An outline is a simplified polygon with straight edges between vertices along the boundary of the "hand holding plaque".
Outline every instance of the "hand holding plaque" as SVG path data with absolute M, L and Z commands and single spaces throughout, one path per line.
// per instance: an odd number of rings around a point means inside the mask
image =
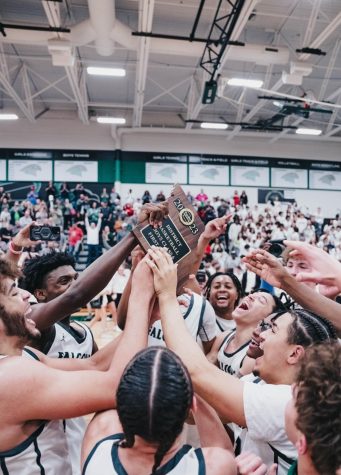
M 147 220 L 137 225 L 133 231 L 141 246 L 145 252 L 152 246 L 166 247 L 173 260 L 174 263 L 178 263 L 178 289 L 183 285 L 188 278 L 195 256 L 192 250 L 196 248 L 200 236 L 204 230 L 204 225 L 194 209 L 187 199 L 186 195 L 179 185 L 175 185 L 168 200 L 169 214 L 162 222 L 161 226 L 156 228 L 149 224 Z

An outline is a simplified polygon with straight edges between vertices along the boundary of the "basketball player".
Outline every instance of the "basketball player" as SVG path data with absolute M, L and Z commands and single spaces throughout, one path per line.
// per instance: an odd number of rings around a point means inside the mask
M 249 449 L 259 455 L 269 468 L 273 462 L 278 463 L 278 475 L 285 475 L 296 454 L 296 450 L 287 437 L 284 426 L 284 417 L 285 407 L 291 396 L 291 386 L 296 375 L 298 364 L 305 352 L 305 348 L 316 342 L 330 341 L 336 339 L 336 332 L 330 323 L 322 318 L 303 310 L 280 312 L 270 317 L 271 328 L 261 334 L 263 357 L 257 358 L 254 370 L 267 384 L 259 385 L 242 381 L 218 369 L 207 360 L 190 338 L 183 320 L 179 312 L 176 300 L 177 273 L 176 268 L 168 254 L 160 248 L 154 248 L 147 251 L 151 261 L 146 261 L 154 273 L 154 286 L 158 297 L 162 322 L 167 346 L 178 354 L 187 366 L 192 378 L 195 391 L 207 401 L 221 416 L 227 422 L 233 422 L 248 429 L 248 447 L 244 446 L 243 451 Z
M 179 307 L 185 321 L 187 327 L 194 340 L 199 341 L 206 355 L 211 349 L 216 336 L 215 314 L 213 309 L 209 302 L 202 296 L 194 292 L 190 292 L 190 294 L 186 293 L 180 295 L 178 298 Z M 121 329 L 124 329 L 126 311 L 129 299 L 131 284 L 131 277 L 137 265 L 145 255 L 141 248 L 137 246 L 132 253 L 132 266 L 130 278 L 124 290 L 118 309 L 118 322 Z M 165 346 L 158 304 L 156 300 L 151 317 L 151 322 L 148 335 L 148 346 Z
M 140 352 L 130 361 L 123 374 L 116 394 L 117 411 L 107 411 L 96 416 L 89 426 L 83 444 L 83 475 L 108 475 L 121 474 L 138 475 L 161 474 L 182 475 L 186 474 L 229 475 L 236 474 L 236 466 L 232 453 L 223 449 L 217 441 L 216 432 L 223 429 L 219 419 L 205 419 L 203 436 L 207 441 L 210 433 L 215 439 L 214 447 L 209 447 L 203 443 L 201 448 L 195 449 L 188 445 L 182 445 L 181 434 L 185 420 L 189 413 L 190 409 L 194 407 L 194 413 L 199 417 L 190 377 L 184 365 L 174 353 L 163 347 L 151 347 Z M 227 437 L 223 430 L 224 443 Z
M 84 475 L 92 475 L 100 473 L 104 475 L 119 474 L 141 475 L 153 473 L 172 474 L 224 474 L 235 473 L 234 463 L 230 455 L 224 449 L 231 450 L 231 445 L 216 413 L 199 397 L 194 398 L 190 378 L 186 369 L 175 354 L 161 347 L 152 347 L 139 353 L 127 366 L 121 379 L 116 397 L 117 403 L 117 411 L 107 411 L 97 415 L 89 425 L 83 444 Z M 200 435 L 202 448 L 195 450 L 189 446 L 182 446 L 179 436 L 191 405 Z M 240 474 L 250 475 L 256 473 L 265 475 L 264 466 L 258 458 L 250 455 L 247 460 L 238 459 Z M 115 358 L 120 358 L 120 346 L 116 352 Z M 140 332 L 138 325 L 134 332 Z
M 306 351 L 293 387 L 293 399 L 288 403 L 285 416 L 287 433 L 291 441 L 296 445 L 298 453 L 298 460 L 293 464 L 288 473 L 290 475 L 335 475 L 341 467 L 341 347 L 339 343 L 316 345 Z
M 34 295 L 38 303 L 46 303 L 63 294 L 78 277 L 78 273 L 75 270 L 75 262 L 73 256 L 53 251 L 45 255 L 26 260 L 23 269 L 23 277 L 20 281 L 20 287 Z M 70 322 L 70 315 L 40 332 L 42 337 L 32 345 L 51 358 L 88 358 L 98 350 L 91 331 L 86 324 L 75 322 Z M 86 427 L 85 419 L 81 418 L 65 420 L 65 428 L 71 461 L 73 475 L 80 475 L 80 450 Z
M 15 284 L 16 275 L 4 261 L 0 261 L 0 369 L 2 385 L 0 405 L 0 473 L 7 475 L 11 473 L 23 475 L 59 474 L 68 475 L 72 474 L 62 419 L 76 417 L 95 411 L 99 411 L 114 407 L 116 389 L 125 364 L 140 350 L 146 346 L 149 312 L 154 296 L 153 285 L 147 286 L 145 275 L 136 270 L 134 277 L 137 282 L 133 289 L 128 311 L 127 325 L 124 334 L 120 337 L 123 344 L 120 350 L 120 360 L 112 362 L 108 371 L 78 370 L 89 366 L 89 359 L 50 359 L 43 355 L 43 359 L 52 365 L 47 365 L 29 358 L 22 358 L 22 350 L 27 341 L 39 337 L 40 333 L 33 320 L 29 318 L 33 310 L 28 302 L 29 294 L 17 288 Z M 142 329 L 140 336 L 135 333 L 136 322 Z M 90 359 L 98 357 L 100 351 Z M 61 371 L 62 367 L 70 371 Z
M 251 373 L 254 365 L 254 360 L 245 359 L 251 340 L 252 334 L 259 321 L 264 319 L 276 310 L 283 307 L 278 298 L 264 291 L 257 291 L 243 298 L 242 302 L 233 310 L 232 314 L 233 320 L 236 325 L 236 329 L 231 332 L 228 331 L 220 334 L 215 341 L 211 351 L 207 356 L 210 362 L 217 365 L 220 369 L 228 373 L 237 377 Z
M 232 317 L 232 313 L 237 306 L 243 296 L 242 288 L 239 279 L 231 272 L 224 273 L 218 272 L 209 277 L 204 289 L 204 295 L 213 307 L 216 315 L 217 331 L 218 334 L 226 331 L 230 332 L 235 329 L 235 323 Z

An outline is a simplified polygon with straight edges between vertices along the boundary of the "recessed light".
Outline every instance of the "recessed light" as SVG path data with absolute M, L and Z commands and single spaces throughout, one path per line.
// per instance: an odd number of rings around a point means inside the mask
M 317 136 L 322 134 L 322 130 L 318 129 L 303 128 L 300 128 L 296 129 L 296 134 L 303 135 L 310 135 Z
M 125 69 L 119 68 L 115 68 L 95 67 L 87 67 L 87 73 L 91 75 L 105 76 L 118 77 L 123 77 L 127 74 L 126 73 Z
M 258 88 L 262 87 L 264 81 L 260 80 L 249 79 L 237 78 L 232 78 L 228 80 L 227 84 L 231 86 L 249 87 L 252 88 Z
M 201 128 L 206 129 L 219 129 L 223 130 L 228 128 L 228 124 L 224 123 L 205 122 L 204 122 L 201 123 Z
M 5 113 L 0 113 L 0 120 L 17 120 L 18 118 L 19 117 L 15 114 Z
M 102 117 L 97 117 L 97 122 L 103 124 L 111 124 L 122 125 L 126 123 L 126 119 L 125 118 L 117 117 L 108 117 L 104 116 Z

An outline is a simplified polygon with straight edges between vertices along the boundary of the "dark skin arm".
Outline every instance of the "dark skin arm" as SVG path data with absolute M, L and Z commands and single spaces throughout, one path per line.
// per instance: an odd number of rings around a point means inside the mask
M 118 244 L 91 264 L 69 288 L 65 293 L 47 303 L 33 305 L 30 318 L 35 321 L 38 328 L 43 330 L 51 326 L 58 321 L 69 315 L 93 299 L 108 283 L 123 261 L 137 244 L 136 238 L 133 233 L 129 233 L 125 238 L 121 240 Z M 152 225 L 157 226 L 168 211 L 167 205 L 163 204 L 160 206 L 149 204 L 144 207 L 139 216 L 139 223 L 147 219 Z

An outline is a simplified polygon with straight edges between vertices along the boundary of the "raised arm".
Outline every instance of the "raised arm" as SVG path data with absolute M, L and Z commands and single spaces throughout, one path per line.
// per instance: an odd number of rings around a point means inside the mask
M 27 225 L 18 232 L 12 239 L 10 243 L 7 251 L 5 255 L 5 259 L 13 265 L 17 266 L 21 255 L 23 250 L 22 248 L 35 246 L 41 243 L 41 241 L 30 241 L 30 230 L 32 226 L 37 224 L 34 222 L 28 225 Z
M 315 313 L 331 321 L 340 333 L 341 331 L 341 305 L 330 299 L 320 294 L 303 283 L 297 281 L 294 277 L 290 275 L 282 264 L 273 256 L 265 250 L 254 251 L 244 258 L 247 268 L 255 273 L 272 285 L 285 291 L 300 305 L 306 309 Z
M 191 375 L 195 391 L 209 403 L 224 419 L 234 422 L 245 427 L 245 418 L 243 406 L 243 383 L 229 374 L 223 372 L 209 362 L 189 333 L 180 312 L 176 297 L 177 273 L 177 265 L 173 263 L 167 251 L 160 248 L 154 248 L 147 251 L 151 261 L 147 261 L 154 274 L 154 286 L 159 302 L 163 330 L 167 346 L 179 355 L 187 367 Z
M 136 240 L 134 234 L 130 233 L 124 238 L 118 244 L 91 264 L 70 287 L 65 293 L 47 303 L 33 305 L 30 316 L 36 323 L 38 328 L 42 330 L 47 328 L 92 300 L 108 283 L 121 264 L 136 245 Z M 157 226 L 169 209 L 163 204 L 158 206 L 147 204 L 140 213 L 139 220 L 144 221 L 147 217 L 152 225 Z
M 196 275 L 199 268 L 204 255 L 205 250 L 208 244 L 214 239 L 215 239 L 225 232 L 227 224 L 232 215 L 231 214 L 209 221 L 206 225 L 204 231 L 199 238 L 197 247 L 194 252 L 195 252 L 195 260 L 191 269 L 189 273 Z

